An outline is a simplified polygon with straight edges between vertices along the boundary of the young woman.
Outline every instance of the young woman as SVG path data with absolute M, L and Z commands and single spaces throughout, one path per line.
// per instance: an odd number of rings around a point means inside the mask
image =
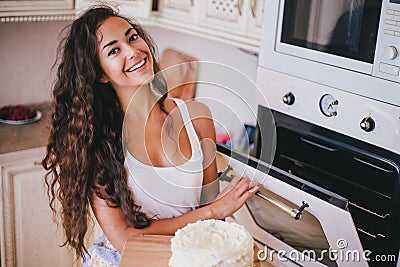
M 61 203 L 59 214 L 66 238 L 64 245 L 70 245 L 86 264 L 95 262 L 111 266 L 118 263 L 124 243 L 131 235 L 150 234 L 164 234 L 173 235 L 176 230 L 200 219 L 223 219 L 235 212 L 260 188 L 259 184 L 249 191 L 250 181 L 246 178 L 237 178 L 219 195 L 215 157 L 215 133 L 210 111 L 201 103 L 168 98 L 166 85 L 161 76 L 155 57 L 155 47 L 151 39 L 140 26 L 120 16 L 110 7 L 101 6 L 89 9 L 71 25 L 69 33 L 58 48 L 60 56 L 56 82 L 53 91 L 55 109 L 52 118 L 52 127 L 46 155 L 42 163 L 48 172 L 46 178 L 51 207 L 57 215 L 57 205 Z M 104 234 L 89 251 L 90 257 L 85 257 L 86 250 L 84 242 L 90 219 L 91 208 Z

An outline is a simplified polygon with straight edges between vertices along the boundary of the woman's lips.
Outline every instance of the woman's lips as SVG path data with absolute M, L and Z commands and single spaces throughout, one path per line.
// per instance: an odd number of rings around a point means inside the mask
M 144 59 L 143 59 L 139 62 L 127 70 L 127 72 L 132 72 L 137 71 L 143 67 L 146 63 L 147 61 L 145 57 Z

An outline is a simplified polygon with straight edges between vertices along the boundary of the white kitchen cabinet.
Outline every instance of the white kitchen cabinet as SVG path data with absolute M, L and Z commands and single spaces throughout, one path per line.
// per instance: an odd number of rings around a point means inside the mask
M 61 225 L 59 227 L 53 221 L 45 186 L 44 179 L 45 171 L 40 163 L 45 153 L 44 147 L 2 154 L 0 154 L 0 227 L 1 232 L 0 237 L 0 249 L 1 253 L 0 267 L 24 267 L 39 266 L 76 267 L 81 266 L 80 260 L 76 261 L 74 252 L 64 247 L 60 247 L 64 240 Z M 90 226 L 90 232 L 87 236 L 86 243 L 87 247 L 90 247 L 94 239 L 100 235 L 101 231 L 96 221 L 94 227 Z
M 74 0 L 23 0 L 19 1 L 15 0 L 13 1 L 0 1 L 0 22 L 11 22 L 34 21 L 44 21 L 65 20 L 69 20 L 74 18 Z
M 232 41 L 230 45 L 236 45 L 245 49 L 257 51 L 259 46 L 261 32 L 263 11 L 264 7 L 264 0 L 206 0 L 207 4 L 203 4 L 203 9 L 201 13 L 203 16 L 201 20 L 202 24 L 207 28 L 217 30 L 221 36 L 221 37 Z
M 246 26 L 248 30 L 247 34 L 259 40 L 260 38 L 262 25 L 262 21 L 264 9 L 264 0 L 250 0 L 249 4 L 250 8 L 250 14 L 247 18 L 248 20 L 246 24 L 248 25 Z
M 124 0 L 110 1 L 106 0 L 101 3 L 108 4 L 115 7 L 119 10 L 119 14 L 132 18 L 140 20 L 141 19 L 150 17 L 152 6 L 152 0 Z M 75 0 L 75 8 L 77 13 L 79 14 L 90 6 L 97 4 L 100 2 L 96 0 Z
M 202 6 L 202 16 L 200 21 L 203 26 L 216 29 L 220 31 L 233 33 L 239 35 L 245 35 L 245 16 L 244 9 L 247 9 L 244 4 L 244 0 L 207 0 Z
M 194 5 L 194 0 L 164 0 L 164 6 L 173 9 L 178 9 L 190 12 L 192 8 Z
M 78 266 L 78 262 L 74 262 L 74 253 L 59 245 L 63 243 L 62 232 L 53 221 L 48 199 L 45 190 L 44 177 L 45 171 L 40 164 L 45 151 L 43 147 L 34 149 L 19 151 L 0 155 L 0 165 L 1 169 L 0 184 L 0 229 L 1 267 L 44 266 L 50 266 L 67 267 Z
M 201 25 L 210 30 L 215 30 L 223 38 L 227 40 L 231 40 L 231 45 L 238 46 L 250 50 L 257 50 L 259 45 L 262 13 L 263 0 L 206 0 L 202 6 L 201 16 Z
M 158 11 L 162 18 L 167 19 L 178 22 L 187 24 L 194 23 L 196 20 L 197 14 L 196 10 L 198 2 L 195 2 L 195 0 L 159 0 Z
M 154 25 L 165 28 L 192 35 L 197 37 L 220 42 L 254 52 L 258 52 L 259 46 L 263 0 L 159 0 L 159 9 L 155 16 Z

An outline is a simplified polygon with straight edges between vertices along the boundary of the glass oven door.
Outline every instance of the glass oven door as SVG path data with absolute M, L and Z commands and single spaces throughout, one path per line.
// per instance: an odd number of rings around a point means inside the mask
M 340 196 L 273 167 L 270 168 L 263 163 L 254 159 L 239 154 L 219 145 L 217 163 L 218 167 L 223 173 L 220 177 L 221 181 L 229 180 L 234 176 L 242 176 L 249 177 L 255 183 L 262 183 L 263 187 L 257 194 L 247 201 L 245 205 L 231 217 L 234 221 L 245 226 L 253 236 L 256 241 L 264 246 L 258 256 L 259 261 L 278 266 L 369 266 L 364 258 L 368 257 L 368 251 L 365 255 L 349 210 L 347 200 Z M 221 183 L 223 188 L 224 182 Z
M 371 74 L 376 44 L 382 1 L 378 0 L 286 0 L 281 2 L 279 20 L 278 36 L 276 46 L 276 51 L 336 66 Z

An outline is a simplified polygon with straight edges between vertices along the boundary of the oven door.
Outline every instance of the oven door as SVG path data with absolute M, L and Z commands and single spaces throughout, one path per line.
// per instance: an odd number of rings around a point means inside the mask
M 232 176 L 243 176 L 251 178 L 253 183 L 262 183 L 264 187 L 230 218 L 246 227 L 259 245 L 258 260 L 263 263 L 277 266 L 367 266 L 368 251 L 363 251 L 354 223 L 348 209 L 348 201 L 342 197 L 293 175 L 275 168 L 253 158 L 233 151 L 223 145 L 218 145 L 217 167 L 220 172 L 221 187 L 225 186 Z

